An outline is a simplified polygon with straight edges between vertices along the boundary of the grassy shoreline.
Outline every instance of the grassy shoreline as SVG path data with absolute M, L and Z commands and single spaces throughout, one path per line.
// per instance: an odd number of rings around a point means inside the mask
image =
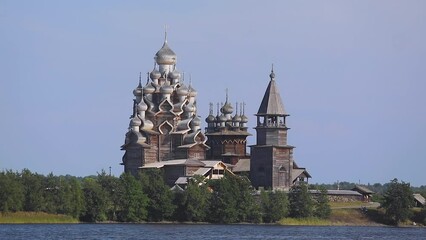
M 38 224 L 44 224 L 42 223 L 48 224 L 71 223 L 79 223 L 78 219 L 76 219 L 70 216 L 58 214 L 52 214 L 41 212 L 9 212 L 7 213 L 0 213 L 0 224 L 27 224 L 31 223 Z
M 294 218 L 285 218 L 272 225 L 292 226 L 390 226 L 383 220 L 383 215 L 378 209 L 369 209 L 367 214 L 356 208 L 340 208 L 338 209 L 332 209 L 332 213 L 329 219 L 307 218 L 298 219 Z M 73 224 L 84 223 L 70 216 L 57 214 L 50 214 L 42 212 L 11 212 L 7 213 L 0 213 L 0 224 Z M 204 222 L 200 223 L 190 222 L 175 222 L 166 221 L 162 222 L 155 222 L 155 224 L 211 224 Z M 409 227 L 413 226 L 412 222 L 406 222 L 400 226 Z M 101 224 L 122 224 L 118 222 L 98 222 Z M 142 222 L 139 224 L 149 224 L 152 222 Z M 417 227 L 426 227 L 420 224 L 417 224 Z M 237 224 L 249 224 L 247 223 L 234 223 Z M 260 223 L 267 225 L 271 225 L 271 224 Z

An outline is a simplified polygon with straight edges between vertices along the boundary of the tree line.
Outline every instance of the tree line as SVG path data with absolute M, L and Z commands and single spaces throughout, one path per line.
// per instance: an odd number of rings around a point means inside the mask
M 145 221 L 154 222 L 163 221 L 227 223 L 245 222 L 254 223 L 269 223 L 276 222 L 285 217 L 303 218 L 308 217 L 328 218 L 331 212 L 325 188 L 316 198 L 311 196 L 306 185 L 296 185 L 287 193 L 280 191 L 254 191 L 248 178 L 231 175 L 227 175 L 221 179 L 205 181 L 200 175 L 190 179 L 185 190 L 172 190 L 165 183 L 160 170 L 148 170 L 135 177 L 124 173 L 119 177 L 108 175 L 103 171 L 96 176 L 92 176 L 81 178 L 70 176 L 41 175 L 25 169 L 20 172 L 14 172 L 9 170 L 0 172 L 0 212 L 29 211 L 69 215 L 86 222 L 116 221 L 121 222 L 141 222 Z

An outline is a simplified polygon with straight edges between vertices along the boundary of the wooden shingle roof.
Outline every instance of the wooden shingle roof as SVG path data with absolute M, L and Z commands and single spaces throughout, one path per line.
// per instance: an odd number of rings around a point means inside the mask
M 287 115 L 284 108 L 284 104 L 283 103 L 275 81 L 273 78 L 271 78 L 260 106 L 257 115 Z
M 413 194 L 414 199 L 423 206 L 425 206 L 426 204 L 426 199 L 420 194 Z
M 351 190 L 356 191 L 362 194 L 374 194 L 374 192 L 366 187 L 358 185 L 354 185 L 356 186 Z

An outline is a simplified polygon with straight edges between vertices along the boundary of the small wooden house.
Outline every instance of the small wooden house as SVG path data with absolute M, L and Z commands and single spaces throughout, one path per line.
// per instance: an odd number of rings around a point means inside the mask
M 422 195 L 417 193 L 418 194 L 413 194 L 413 196 L 415 200 L 415 207 L 422 207 L 426 206 L 426 200 Z
M 352 191 L 355 191 L 361 194 L 362 195 L 362 199 L 364 202 L 368 202 L 370 201 L 372 196 L 374 193 L 374 192 L 366 187 L 358 185 L 354 185 L 356 186 L 353 188 L 352 187 Z

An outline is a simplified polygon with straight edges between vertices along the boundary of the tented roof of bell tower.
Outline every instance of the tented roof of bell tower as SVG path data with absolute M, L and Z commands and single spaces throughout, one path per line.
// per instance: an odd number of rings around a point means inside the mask
M 276 85 L 274 73 L 272 69 L 270 76 L 271 79 L 267 88 L 264 96 L 258 111 L 256 115 L 288 115 L 285 111 L 284 105 L 281 98 L 279 91 Z

